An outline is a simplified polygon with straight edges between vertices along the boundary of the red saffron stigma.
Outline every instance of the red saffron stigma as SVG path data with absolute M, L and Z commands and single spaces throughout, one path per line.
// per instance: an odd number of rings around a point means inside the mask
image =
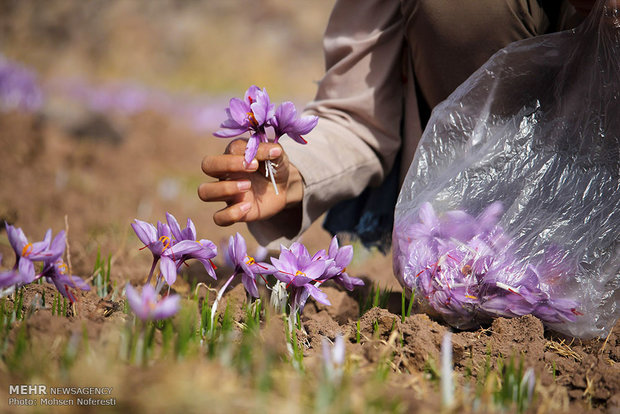
M 208 259 L 210 263 L 214 269 L 215 271 L 217 268 L 217 267 L 213 262 L 211 259 Z

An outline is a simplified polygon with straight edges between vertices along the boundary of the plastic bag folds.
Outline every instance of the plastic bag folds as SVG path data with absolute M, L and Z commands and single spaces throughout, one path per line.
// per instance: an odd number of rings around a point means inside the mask
M 620 316 L 620 66 L 620 0 L 599 0 L 589 16 L 577 29 L 515 42 L 497 53 L 433 111 L 403 185 L 396 208 L 393 241 L 394 272 L 402 285 L 413 291 L 424 307 L 459 329 L 472 328 L 499 316 L 510 317 L 532 314 L 540 318 L 549 328 L 575 337 L 590 338 L 607 334 Z

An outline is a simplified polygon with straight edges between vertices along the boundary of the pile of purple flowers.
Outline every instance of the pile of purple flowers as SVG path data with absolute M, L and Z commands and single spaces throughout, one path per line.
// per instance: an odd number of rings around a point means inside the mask
M 284 102 L 276 108 L 271 102 L 266 90 L 253 85 L 246 91 L 243 99 L 233 98 L 229 101 L 229 106 L 226 110 L 227 118 L 220 126 L 221 129 L 214 133 L 215 137 L 228 138 L 235 137 L 247 133 L 251 133 L 245 151 L 245 161 L 248 165 L 255 157 L 260 143 L 269 141 L 267 128 L 271 128 L 274 133 L 273 142 L 277 143 L 282 136 L 286 134 L 298 143 L 304 144 L 308 142 L 301 136 L 310 132 L 318 122 L 318 116 L 306 116 L 298 117 L 297 111 L 293 103 L 289 101 Z M 276 194 L 278 194 L 271 164 L 268 160 L 266 166 L 266 174 L 271 178 Z
M 578 302 L 570 299 L 553 297 L 550 285 L 571 275 L 560 249 L 554 247 L 547 250 L 542 261 L 536 266 L 523 262 L 513 252 L 514 243 L 497 223 L 503 212 L 502 204 L 497 202 L 490 205 L 476 218 L 461 210 L 449 211 L 438 217 L 430 203 L 423 204 L 415 216 L 403 220 L 395 229 L 395 266 L 403 283 L 425 299 L 432 308 L 441 314 L 448 323 L 460 328 L 474 327 L 480 322 L 499 316 L 510 317 L 532 314 L 545 322 L 554 323 L 573 321 L 580 315 Z
M 220 290 L 213 306 L 213 315 L 225 290 L 236 277 L 240 277 L 241 281 L 249 296 L 253 298 L 259 298 L 257 277 L 262 277 L 269 289 L 275 289 L 268 285 L 265 275 L 273 275 L 285 289 L 289 290 L 291 313 L 301 312 L 310 295 L 323 304 L 331 305 L 326 295 L 320 289 L 320 285 L 328 280 L 332 280 L 349 290 L 364 284 L 362 280 L 348 275 L 346 269 L 353 257 L 353 246 L 340 247 L 335 236 L 327 251 L 323 249 L 311 255 L 302 243 L 294 243 L 288 248 L 282 246 L 279 258 L 271 258 L 271 263 L 259 262 L 248 254 L 246 240 L 238 233 L 229 238 L 228 248 L 225 254 L 226 261 L 234 270 Z M 187 226 L 182 230 L 173 215 L 166 213 L 167 223 L 158 222 L 156 226 L 136 219 L 132 226 L 137 236 L 151 252 L 153 256 L 151 269 L 141 295 L 128 285 L 126 291 L 130 306 L 139 318 L 146 320 L 164 319 L 173 315 L 178 311 L 178 299 L 170 296 L 158 301 L 157 296 L 165 284 L 173 285 L 181 266 L 189 260 L 194 259 L 200 261 L 210 276 L 217 280 L 215 269 L 212 260 L 218 253 L 216 245 L 207 239 L 197 240 L 195 227 L 191 219 L 187 219 Z M 159 272 L 155 289 L 149 284 L 159 262 Z
M 49 282 L 54 284 L 58 291 L 73 304 L 77 299 L 71 289 L 84 290 L 90 290 L 89 285 L 79 277 L 68 274 L 68 267 L 64 262 L 62 258 L 65 251 L 65 231 L 60 231 L 52 240 L 52 230 L 48 230 L 43 240 L 35 243 L 29 242 L 21 228 L 17 228 L 9 224 L 5 224 L 10 244 L 16 255 L 15 264 L 11 270 L 0 272 L 0 296 L 11 292 L 18 288 L 44 278 Z M 35 271 L 35 263 L 41 263 L 40 271 Z
M 10 61 L 0 54 L 0 110 L 12 110 L 35 111 L 41 107 L 43 102 L 43 95 L 34 72 L 14 62 Z

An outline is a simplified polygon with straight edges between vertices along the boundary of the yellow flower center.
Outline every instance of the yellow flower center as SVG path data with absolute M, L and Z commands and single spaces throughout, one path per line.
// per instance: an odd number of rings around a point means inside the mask
M 170 238 L 166 236 L 161 236 L 158 240 L 162 242 L 164 246 L 164 250 L 165 250 L 170 247 Z

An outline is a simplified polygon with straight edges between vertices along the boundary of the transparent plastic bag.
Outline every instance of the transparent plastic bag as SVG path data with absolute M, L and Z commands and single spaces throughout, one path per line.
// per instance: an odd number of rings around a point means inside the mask
M 514 43 L 495 54 L 492 58 L 434 110 L 403 185 L 396 208 L 393 236 L 394 271 L 400 283 L 414 291 L 425 310 L 437 314 L 457 328 L 471 328 L 499 316 L 535 315 L 554 330 L 577 337 L 588 338 L 607 334 L 620 315 L 620 20 L 620 0 L 598 1 L 586 21 L 574 30 L 542 36 Z

